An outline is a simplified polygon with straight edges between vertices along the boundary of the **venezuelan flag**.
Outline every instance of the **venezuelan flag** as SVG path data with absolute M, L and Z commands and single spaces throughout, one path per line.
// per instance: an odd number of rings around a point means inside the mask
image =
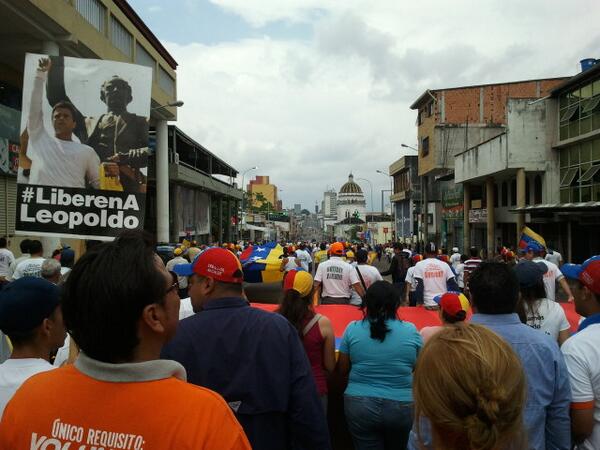
M 519 244 L 519 248 L 523 249 L 527 247 L 528 245 L 533 244 L 537 244 L 545 248 L 546 248 L 546 243 L 543 237 L 532 230 L 529 227 L 525 226 L 522 231 L 522 233 Z
M 280 257 L 283 253 L 283 248 L 277 242 L 273 242 L 260 246 L 249 246 L 240 256 L 240 260 L 242 264 L 244 275 L 244 281 L 251 283 L 268 282 L 281 282 L 283 278 L 283 272 L 280 271 L 281 261 Z

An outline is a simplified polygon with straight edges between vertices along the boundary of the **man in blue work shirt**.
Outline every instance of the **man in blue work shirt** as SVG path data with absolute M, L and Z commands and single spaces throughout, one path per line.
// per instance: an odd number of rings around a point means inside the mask
M 220 248 L 210 248 L 197 257 L 193 263 L 174 266 L 174 271 L 181 276 L 189 276 L 188 292 L 196 314 L 181 321 L 174 339 L 162 349 L 162 358 L 176 360 L 186 368 L 189 382 L 211 389 L 221 394 L 230 405 L 255 450 L 316 449 L 331 449 L 327 423 L 311 372 L 308 360 L 296 329 L 282 316 L 251 307 L 243 296 L 243 272 L 240 262 L 230 251 Z
M 555 340 L 541 332 L 522 323 L 515 312 L 519 296 L 519 285 L 515 274 L 505 263 L 491 262 L 484 262 L 470 275 L 470 285 L 471 299 L 476 313 L 471 317 L 471 322 L 486 326 L 506 340 L 520 357 L 527 380 L 528 392 L 524 413 L 525 426 L 528 432 L 528 450 L 571 450 L 571 439 L 569 411 L 571 396 L 568 372 L 563 357 Z M 426 448 L 432 448 L 430 428 L 426 420 L 421 420 L 421 440 Z M 418 435 L 413 427 L 409 444 L 410 449 L 420 449 Z

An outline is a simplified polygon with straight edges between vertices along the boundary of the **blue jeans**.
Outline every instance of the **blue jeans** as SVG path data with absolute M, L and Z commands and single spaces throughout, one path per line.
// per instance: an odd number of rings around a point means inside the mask
M 413 421 L 413 403 L 396 401 L 382 398 L 349 396 L 344 395 L 344 408 L 346 420 L 354 443 L 355 450 L 367 450 L 406 449 L 409 435 Z

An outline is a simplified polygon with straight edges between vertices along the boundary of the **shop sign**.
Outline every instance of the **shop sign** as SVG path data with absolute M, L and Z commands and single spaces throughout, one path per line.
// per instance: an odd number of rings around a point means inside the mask
M 469 223 L 487 223 L 487 209 L 471 209 L 469 212 Z

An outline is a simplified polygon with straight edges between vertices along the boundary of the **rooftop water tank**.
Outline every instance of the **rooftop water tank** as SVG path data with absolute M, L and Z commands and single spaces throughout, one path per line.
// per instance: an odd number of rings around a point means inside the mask
M 593 58 L 588 58 L 580 60 L 581 67 L 581 71 L 583 72 L 589 69 L 595 65 L 595 64 L 599 61 Z

